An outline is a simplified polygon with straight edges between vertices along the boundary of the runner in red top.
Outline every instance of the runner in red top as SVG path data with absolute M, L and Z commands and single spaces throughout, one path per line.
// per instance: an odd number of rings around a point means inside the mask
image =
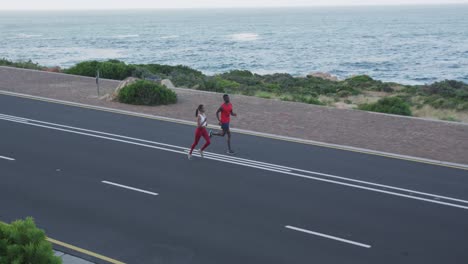
M 224 102 L 217 111 L 216 114 L 218 120 L 222 130 L 222 132 L 218 133 L 214 133 L 210 129 L 210 136 L 211 138 L 214 134 L 216 136 L 220 136 L 224 137 L 225 133 L 226 134 L 228 135 L 227 140 L 228 145 L 228 149 L 227 153 L 230 154 L 234 154 L 236 153 L 232 150 L 230 142 L 231 138 L 231 134 L 229 126 L 230 122 L 230 116 L 237 116 L 237 114 L 233 112 L 233 107 L 230 101 L 229 95 L 225 94 L 223 97 Z M 221 114 L 221 119 L 219 116 L 220 112 Z

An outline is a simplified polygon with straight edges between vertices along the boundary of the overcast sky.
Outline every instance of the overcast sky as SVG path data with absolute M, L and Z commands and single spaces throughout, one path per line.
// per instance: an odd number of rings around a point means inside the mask
M 169 0 L 76 0 L 1 0 L 0 10 L 37 10 L 60 9 L 69 9 L 73 10 L 84 9 L 118 9 L 141 8 L 205 8 L 210 7 L 214 8 L 219 7 L 258 7 L 311 6 L 326 6 L 371 5 L 389 5 L 412 4 L 435 4 L 458 3 L 464 3 L 468 4 L 468 0 Z

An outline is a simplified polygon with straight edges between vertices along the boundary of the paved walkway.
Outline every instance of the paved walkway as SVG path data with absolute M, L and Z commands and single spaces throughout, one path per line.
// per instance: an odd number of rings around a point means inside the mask
M 379 151 L 456 163 L 468 164 L 468 124 L 457 123 L 410 118 L 351 110 L 340 109 L 236 95 L 230 97 L 235 111 L 240 115 L 232 121 L 232 127 L 273 134 Z M 214 114 L 217 108 L 222 102 L 222 94 L 184 89 L 175 89 L 178 95 L 178 103 L 174 105 L 153 107 L 127 105 L 99 99 L 97 96 L 95 79 L 86 77 L 0 67 L 0 90 L 15 92 L 93 105 L 193 121 L 195 109 L 199 104 L 205 104 L 209 120 L 212 124 L 216 119 Z M 120 82 L 111 80 L 101 80 L 101 93 L 111 93 Z
M 61 258 L 64 264 L 93 264 L 93 262 L 90 262 L 74 256 L 58 251 L 54 251 L 56 256 L 62 257 Z

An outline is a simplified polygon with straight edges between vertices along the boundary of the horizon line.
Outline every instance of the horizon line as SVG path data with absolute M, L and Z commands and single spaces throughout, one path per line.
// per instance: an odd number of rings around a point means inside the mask
M 402 6 L 406 7 L 429 6 L 438 6 L 461 5 L 468 5 L 468 3 L 462 3 L 451 2 L 447 3 L 428 3 L 424 4 L 406 3 L 394 4 L 390 3 L 386 4 L 362 4 L 340 5 L 330 5 L 326 4 L 322 5 L 306 5 L 288 6 L 284 5 L 272 6 L 237 6 L 215 7 L 217 6 L 209 7 L 164 7 L 160 8 L 156 7 L 148 7 L 114 8 L 91 8 L 89 9 L 83 8 L 71 9 L 73 8 L 41 9 L 15 9 L 17 8 L 9 9 L 0 9 L 0 12 L 5 11 L 111 11 L 152 10 L 192 10 L 215 9 L 269 9 L 292 8 L 312 8 L 335 7 L 341 8 L 364 7 L 395 7 Z

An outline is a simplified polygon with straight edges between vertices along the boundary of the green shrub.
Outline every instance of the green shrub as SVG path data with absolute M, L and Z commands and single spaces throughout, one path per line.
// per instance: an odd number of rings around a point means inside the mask
M 45 67 L 31 61 L 32 60 L 24 61 L 19 61 L 15 62 L 2 58 L 4 59 L 0 59 L 0 66 L 6 66 L 11 67 L 28 69 L 39 70 L 43 70 Z
M 238 83 L 234 81 L 227 80 L 223 78 L 220 76 L 213 76 L 215 77 L 206 78 L 206 79 L 202 87 L 201 86 L 202 90 L 212 91 L 222 93 L 226 93 L 224 92 L 231 93 L 242 93 L 241 85 Z M 246 92 L 249 89 L 245 89 Z
M 70 68 L 64 70 L 65 73 L 70 74 L 78 75 L 82 76 L 95 77 L 98 69 L 99 62 L 94 60 L 95 61 L 87 61 L 81 62 Z
M 426 86 L 424 86 L 421 88 L 423 92 L 429 95 L 439 95 L 445 97 L 458 97 L 468 99 L 468 85 L 462 82 L 457 81 L 453 80 L 445 80 L 440 82 L 436 82 L 430 85 Z
M 338 97 L 347 97 L 351 95 L 351 92 L 347 90 L 341 90 L 343 91 L 339 91 L 337 94 Z
M 118 80 L 122 80 L 133 75 L 133 73 L 136 69 L 136 67 L 132 65 L 128 65 L 123 62 L 116 60 L 110 60 L 102 62 L 96 61 L 88 61 L 82 62 L 64 71 L 65 73 L 70 74 L 78 75 L 82 76 L 95 77 L 99 68 L 100 77 L 103 78 Z
M 150 81 L 140 80 L 123 88 L 119 91 L 118 98 L 119 102 L 130 104 L 141 105 L 160 105 L 173 104 L 177 102 L 177 95 L 171 90 L 163 86 Z
M 389 83 L 385 83 L 381 81 L 375 80 L 370 77 L 366 75 L 359 75 L 346 79 L 343 83 L 347 85 L 352 89 L 357 90 L 365 90 L 382 91 L 390 93 L 394 91 L 394 90 Z
M 347 79 L 346 80 L 350 82 L 359 83 L 363 83 L 375 81 L 369 76 L 367 75 L 356 75 L 358 76 L 354 76 Z
M 358 106 L 358 109 L 363 110 L 377 112 L 392 114 L 410 116 L 412 114 L 410 109 L 410 105 L 400 98 L 398 97 L 386 97 L 381 99 L 375 103 L 367 104 L 363 104 Z
M 0 223 L 0 264 L 57 264 L 62 263 L 62 260 L 54 255 L 51 244 L 47 241 L 44 231 L 37 228 L 32 218 L 28 218 L 25 220 L 19 220 L 14 222 L 10 225 Z
M 144 69 L 148 72 L 161 78 L 167 78 L 171 80 L 175 86 L 180 87 L 186 87 L 191 88 L 197 86 L 199 90 L 204 88 L 205 76 L 202 72 L 193 69 L 187 66 L 179 65 L 175 66 L 155 64 L 138 64 L 140 65 L 135 65 L 137 69 Z M 143 78 L 145 76 L 139 76 L 136 72 L 135 77 Z
M 99 63 L 98 68 L 100 72 L 100 77 L 110 79 L 118 80 L 122 80 L 128 77 L 132 76 L 133 71 L 135 70 L 135 66 L 129 65 L 127 65 L 123 62 L 118 61 L 114 60 L 110 60 L 112 61 L 101 62 Z
M 280 100 L 285 101 L 295 102 L 299 102 L 308 104 L 321 105 L 326 105 L 317 98 L 309 96 L 295 95 L 288 95 L 290 94 L 280 97 Z
M 255 95 L 255 96 L 266 99 L 270 99 L 274 97 L 272 95 L 271 93 L 260 91 L 262 92 L 257 92 Z

